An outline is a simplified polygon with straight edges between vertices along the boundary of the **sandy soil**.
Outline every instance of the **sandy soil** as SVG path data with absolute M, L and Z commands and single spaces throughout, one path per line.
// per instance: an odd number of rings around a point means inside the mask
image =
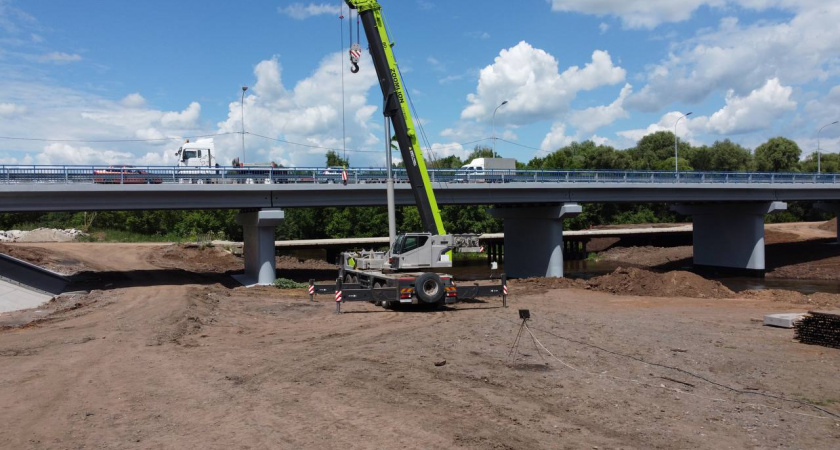
M 840 251 L 836 242 L 836 218 L 828 222 L 812 222 L 773 224 L 766 225 L 765 232 L 766 278 L 782 279 L 840 280 Z M 664 247 L 642 246 L 644 247 L 612 247 L 598 254 L 599 259 L 607 261 L 615 261 L 632 266 L 664 271 L 690 267 L 693 250 L 691 246 Z
M 498 301 L 459 304 L 442 312 L 388 311 L 366 304 L 345 304 L 345 314 L 335 316 L 329 297 L 309 302 L 304 292 L 233 287 L 224 272 L 237 269 L 235 262 L 216 250 L 120 244 L 42 244 L 54 257 L 77 260 L 92 270 L 77 275 L 79 285 L 96 283 L 103 289 L 65 301 L 66 307 L 26 326 L 12 324 L 9 315 L 0 315 L 0 400 L 4 447 L 11 448 L 581 448 L 835 448 L 840 436 L 840 416 L 840 401 L 840 350 L 794 343 L 792 330 L 763 327 L 759 320 L 765 313 L 807 310 L 804 306 L 766 297 L 729 298 L 645 297 L 597 292 L 570 281 L 517 280 L 512 286 L 511 308 L 501 308 Z M 519 327 L 516 308 L 530 308 L 537 345 L 526 332 L 513 356 L 509 354 Z M 321 269 L 300 263 L 293 274 L 320 273 Z M 769 398 L 758 393 L 781 396 L 790 401 Z M 701 378 L 743 391 L 738 393 Z

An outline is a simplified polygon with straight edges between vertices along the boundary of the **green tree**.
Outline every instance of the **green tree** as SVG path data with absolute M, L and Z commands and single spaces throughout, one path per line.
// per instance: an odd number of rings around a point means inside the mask
M 797 170 L 801 151 L 797 144 L 792 140 L 782 137 L 775 137 L 770 139 L 765 143 L 756 148 L 755 153 L 755 158 L 758 170 L 765 172 L 780 172 L 793 171 Z
M 675 167 L 675 157 L 672 156 L 653 165 L 653 170 L 668 171 L 674 171 Z M 684 172 L 688 171 L 692 171 L 695 169 L 690 165 L 690 161 L 686 158 L 680 158 L 678 161 L 678 167 L 679 171 Z
M 451 169 L 455 169 L 459 168 L 465 164 L 461 159 L 454 155 L 449 156 L 431 161 L 428 165 L 429 168 Z
M 747 171 L 751 164 L 752 157 L 750 151 L 737 144 L 732 142 L 728 138 L 723 141 L 716 141 L 711 148 L 711 170 L 718 171 Z
M 476 158 L 492 158 L 499 157 L 498 153 L 495 153 L 491 148 L 479 146 L 476 146 L 472 152 L 464 159 L 465 162 L 469 162 Z
M 840 154 L 834 153 L 822 153 L 820 157 L 820 173 L 835 173 L 840 172 Z M 800 167 L 802 172 L 817 172 L 817 155 L 815 151 L 806 157 L 805 160 L 801 162 Z
M 633 168 L 640 170 L 650 170 L 662 165 L 661 163 L 669 158 L 674 156 L 674 149 L 675 135 L 669 131 L 660 131 L 647 135 L 638 141 L 636 146 L 628 151 L 633 160 Z M 691 145 L 684 141 L 681 141 L 678 146 L 678 150 L 679 154 L 685 155 L 691 153 Z M 673 170 L 673 162 L 670 170 Z
M 705 145 L 700 147 L 692 147 L 689 151 L 684 153 L 684 158 L 688 160 L 690 166 L 699 171 L 709 171 L 713 170 L 713 153 L 711 148 Z
M 338 153 L 333 150 L 329 150 L 326 155 L 326 167 L 349 167 L 349 159 L 343 159 Z

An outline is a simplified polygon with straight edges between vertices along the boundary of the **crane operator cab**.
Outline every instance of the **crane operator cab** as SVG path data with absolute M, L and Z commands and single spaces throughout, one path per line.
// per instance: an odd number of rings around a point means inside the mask
M 396 270 L 427 268 L 448 268 L 453 267 L 449 252 L 453 249 L 453 239 L 451 235 L 433 235 L 429 233 L 405 233 L 397 236 L 391 250 L 388 262 L 391 269 Z

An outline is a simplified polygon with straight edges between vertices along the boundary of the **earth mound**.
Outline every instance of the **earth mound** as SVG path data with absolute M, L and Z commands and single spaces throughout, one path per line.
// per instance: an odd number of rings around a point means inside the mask
M 664 273 L 659 273 L 637 268 L 620 268 L 612 273 L 591 279 L 588 283 L 589 289 L 617 294 L 662 297 L 722 298 L 730 298 L 736 296 L 733 292 L 719 282 L 706 279 L 691 272 L 675 271 Z
M 241 259 L 234 256 L 222 248 L 213 246 L 201 246 L 193 244 L 175 244 L 162 247 L 149 255 L 149 262 L 157 266 L 167 268 L 177 268 L 195 272 L 214 273 L 224 273 L 228 271 L 242 270 L 243 264 Z
M 837 218 L 833 218 L 818 227 L 819 229 L 827 231 L 836 232 L 837 230 Z
M 45 248 L 13 245 L 8 245 L 0 243 L 0 253 L 8 255 L 15 258 L 63 275 L 72 275 L 92 268 L 88 265 L 83 263 L 75 259 Z

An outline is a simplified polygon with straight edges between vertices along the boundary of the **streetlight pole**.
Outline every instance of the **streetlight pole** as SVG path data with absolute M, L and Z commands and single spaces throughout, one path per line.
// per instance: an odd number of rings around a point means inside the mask
M 495 108 L 492 117 L 492 122 L 491 120 L 492 128 L 493 151 L 493 155 L 495 158 L 496 152 L 496 148 L 495 125 L 495 117 L 497 110 L 508 103 L 507 99 L 500 104 L 500 105 Z
M 837 124 L 839 121 L 835 121 L 831 123 L 826 125 L 825 125 L 818 130 L 818 146 L 817 150 L 818 162 L 817 173 L 819 174 L 821 171 L 821 162 L 820 141 L 820 134 L 822 130 L 823 129 L 831 125 Z
M 242 159 L 241 163 L 245 163 L 245 140 L 244 117 L 244 97 L 245 93 L 248 89 L 248 86 L 242 86 L 241 107 L 241 124 L 242 146 Z
M 675 173 L 678 173 L 678 143 L 677 126 L 680 120 L 681 120 L 692 114 L 692 112 L 689 112 L 684 115 L 683 115 L 679 118 L 677 120 L 675 124 L 675 129 L 674 133 L 675 137 Z

